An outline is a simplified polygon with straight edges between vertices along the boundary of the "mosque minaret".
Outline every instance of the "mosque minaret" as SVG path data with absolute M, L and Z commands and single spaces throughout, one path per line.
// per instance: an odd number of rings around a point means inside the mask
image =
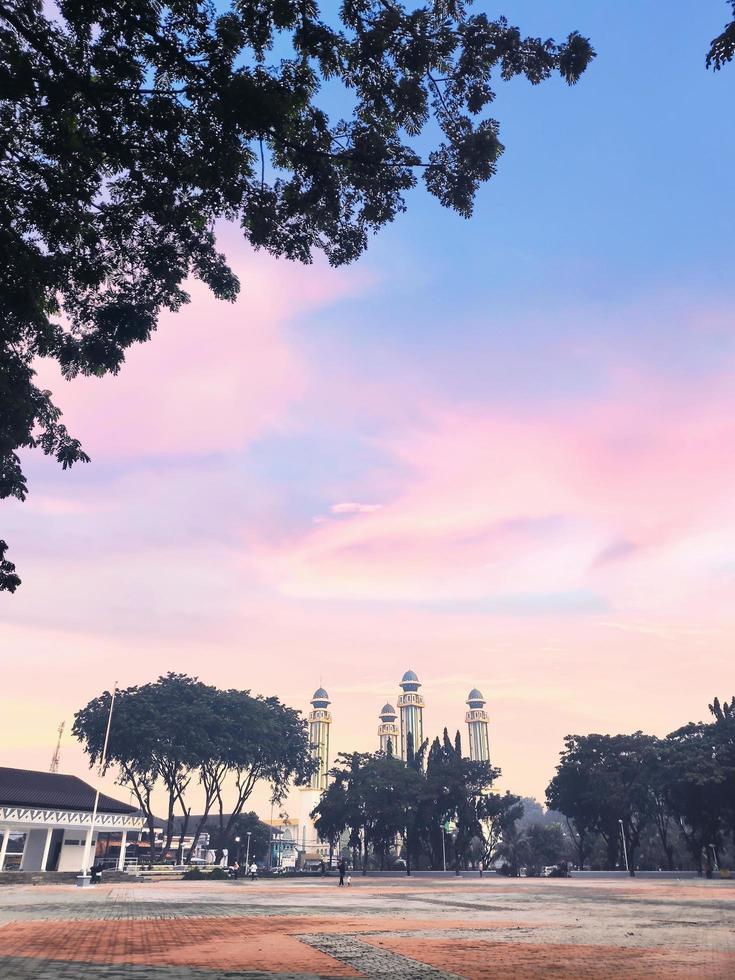
M 468 726 L 469 736 L 469 746 L 470 758 L 474 761 L 490 762 L 488 724 L 488 714 L 484 709 L 486 702 L 482 694 L 476 687 L 470 691 L 467 701 L 468 709 L 465 716 L 465 720 Z
M 423 741 L 423 710 L 425 705 L 423 696 L 417 692 L 421 685 L 415 672 L 409 669 L 404 674 L 400 683 L 403 693 L 399 696 L 397 701 L 400 718 L 401 758 L 406 760 L 408 756 L 409 734 L 413 737 L 411 739 L 414 752 L 418 751 Z
M 313 693 L 308 720 L 309 741 L 312 757 L 317 763 L 317 767 L 308 784 L 300 788 L 299 815 L 291 824 L 298 824 L 294 841 L 295 848 L 307 859 L 326 858 L 329 852 L 329 845 L 318 839 L 311 815 L 329 784 L 331 704 L 327 691 L 321 686 Z M 421 684 L 414 670 L 406 670 L 400 682 L 401 693 L 397 701 L 397 709 L 388 701 L 379 712 L 378 742 L 381 753 L 408 760 L 410 743 L 414 753 L 418 752 L 424 740 L 423 718 L 424 698 L 419 692 Z M 469 756 L 473 761 L 490 762 L 489 732 L 489 717 L 485 710 L 486 700 L 478 688 L 473 688 L 468 694 L 465 718 L 469 734 Z
M 380 724 L 378 729 L 379 745 L 379 750 L 387 755 L 397 755 L 399 745 L 400 731 L 397 722 L 397 714 L 396 710 L 390 703 L 386 703 L 383 707 L 380 713 Z
M 327 788 L 329 761 L 329 729 L 332 719 L 331 714 L 328 709 L 330 702 L 327 692 L 322 686 L 315 691 L 311 700 L 312 710 L 308 715 L 309 735 L 312 757 L 318 761 L 318 768 L 311 777 L 310 788 L 322 792 Z
M 318 840 L 311 813 L 318 804 L 323 791 L 327 789 L 329 765 L 329 731 L 332 718 L 329 708 L 330 702 L 327 691 L 321 685 L 314 693 L 311 700 L 312 709 L 308 716 L 309 739 L 312 758 L 318 761 L 318 767 L 312 775 L 309 784 L 300 788 L 298 823 L 296 842 L 297 849 L 305 854 L 309 852 L 326 853 L 324 844 Z

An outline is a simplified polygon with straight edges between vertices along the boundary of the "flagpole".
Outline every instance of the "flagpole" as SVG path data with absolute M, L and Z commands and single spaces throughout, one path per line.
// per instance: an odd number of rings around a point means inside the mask
M 117 681 L 115 681 L 113 687 L 102 753 L 98 767 L 95 796 L 90 829 L 89 830 L 84 852 L 82 870 L 82 875 L 87 876 L 89 869 L 90 855 L 92 842 L 97 816 L 100 793 L 100 788 L 99 783 L 103 773 L 106 760 L 111 724 L 114 703 L 117 690 Z

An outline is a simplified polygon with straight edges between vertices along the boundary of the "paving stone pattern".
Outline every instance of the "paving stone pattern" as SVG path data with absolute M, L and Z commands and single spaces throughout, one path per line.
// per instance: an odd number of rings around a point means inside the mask
M 92 890 L 60 885 L 0 888 L 0 980 L 180 980 L 330 980 L 354 977 L 429 980 L 610 980 L 735 979 L 735 882 L 560 882 L 488 879 L 353 881 L 353 888 L 337 890 L 329 880 L 201 883 L 185 882 L 110 884 Z
M 414 980 L 463 980 L 458 975 L 440 970 L 405 956 L 372 946 L 353 935 L 317 934 L 313 935 L 300 935 L 299 939 L 311 946 L 354 968 L 365 978 L 414 978 Z
M 321 980 L 317 974 L 294 973 L 274 973 L 259 971 L 240 972 L 211 970 L 182 967 L 136 965 L 132 964 L 87 964 L 74 961 L 49 960 L 41 961 L 18 957 L 7 957 L 0 960 L 0 976 L 5 980 L 98 980 L 174 980 L 274 980 Z

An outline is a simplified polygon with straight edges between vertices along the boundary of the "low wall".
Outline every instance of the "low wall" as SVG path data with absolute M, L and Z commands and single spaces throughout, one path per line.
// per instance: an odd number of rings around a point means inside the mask
M 77 875 L 81 872 L 76 872 L 4 871 L 0 873 L 0 886 L 6 885 L 71 884 L 76 884 Z M 102 883 L 130 881 L 129 876 L 122 872 L 109 871 L 102 873 Z

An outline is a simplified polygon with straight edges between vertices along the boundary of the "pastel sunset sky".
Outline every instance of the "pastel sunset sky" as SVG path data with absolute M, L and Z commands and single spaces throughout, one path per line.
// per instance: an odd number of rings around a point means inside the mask
M 711 697 L 735 694 L 735 320 L 732 102 L 735 64 L 714 75 L 703 67 L 707 45 L 728 19 L 722 0 L 664 3 L 659 0 L 482 0 L 476 7 L 507 16 L 527 33 L 559 37 L 576 28 L 592 39 L 599 56 L 577 86 L 499 82 L 494 110 L 506 148 L 496 177 L 481 191 L 470 223 L 444 210 L 421 190 L 409 196 L 409 212 L 377 238 L 365 258 L 350 268 L 300 267 L 251 252 L 232 228 L 221 228 L 221 243 L 243 284 L 237 304 L 220 303 L 196 283 L 184 312 L 163 317 L 153 341 L 132 351 L 119 378 L 62 381 L 47 365 L 39 370 L 93 462 L 66 472 L 36 454 L 26 458 L 31 493 L 26 504 L 4 503 L 3 531 L 24 581 L 15 596 L 0 594 L 0 764 L 47 769 L 59 722 L 116 680 L 124 687 L 175 669 L 221 686 L 277 695 L 303 711 L 320 680 L 333 698 L 332 750 L 375 749 L 379 709 L 410 666 L 424 683 L 426 733 L 462 727 L 468 690 L 477 684 L 488 698 L 493 761 L 503 769 L 503 788 L 542 798 L 567 732 L 647 730 L 658 735 L 705 715 Z M 62 770 L 85 775 L 85 759 L 69 735 L 62 748 Z

